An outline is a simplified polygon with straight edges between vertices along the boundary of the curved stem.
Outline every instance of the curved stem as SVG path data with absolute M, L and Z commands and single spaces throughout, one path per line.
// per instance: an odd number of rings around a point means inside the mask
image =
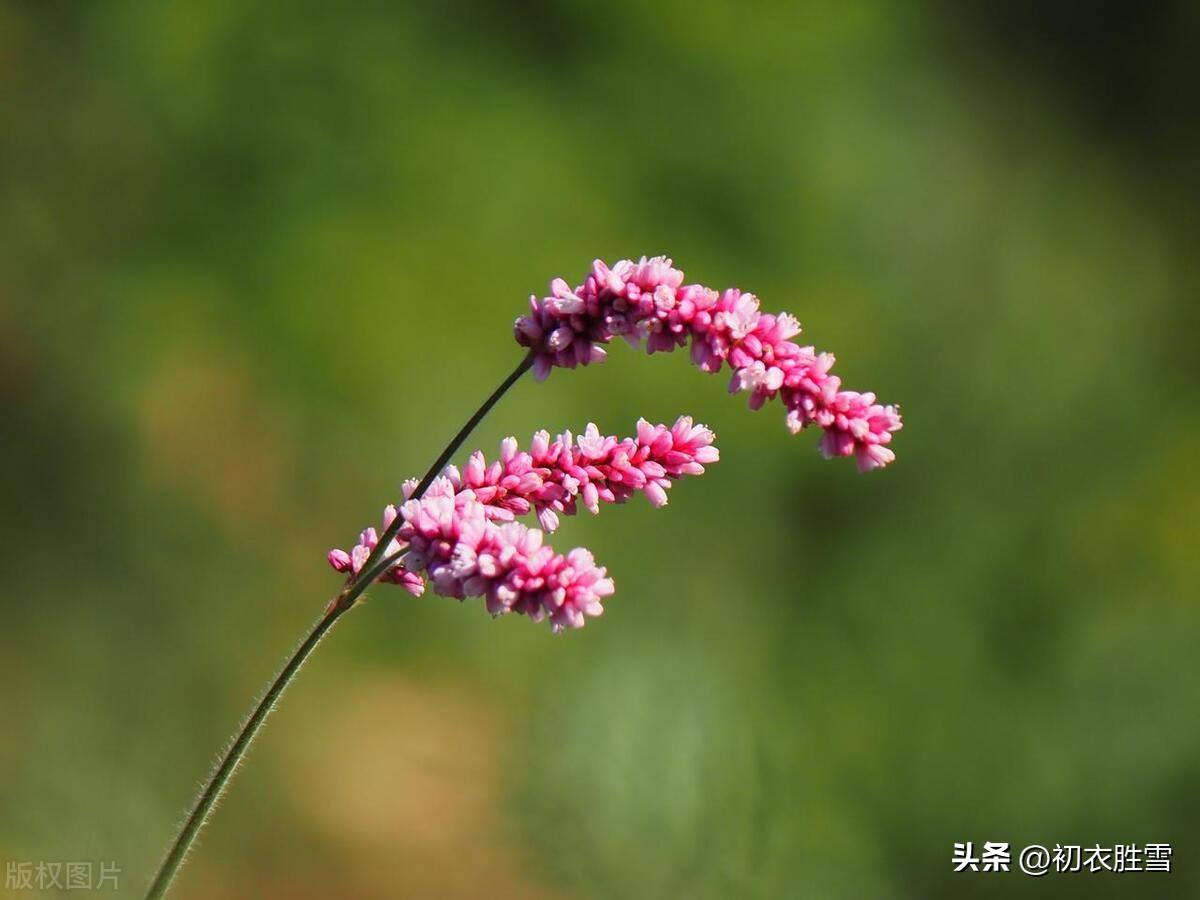
M 378 562 L 383 550 L 399 529 L 402 520 L 398 517 L 383 535 L 358 575 L 350 578 L 276 676 L 241 727 L 203 788 L 147 891 L 146 900 L 157 900 L 165 895 L 202 828 L 271 711 L 305 662 L 339 617 L 353 607 L 366 588 L 394 562 L 394 558 L 385 559 L 382 567 Z M 412 496 L 421 497 L 471 432 L 520 377 L 533 366 L 533 356 L 531 352 L 486 400 L 459 431 L 425 475 Z
M 164 896 L 201 829 L 270 712 L 304 663 L 338 618 L 353 605 L 353 601 L 343 602 L 340 596 L 315 625 L 272 682 L 255 707 L 206 783 L 175 841 L 161 865 L 146 895 L 147 900 Z

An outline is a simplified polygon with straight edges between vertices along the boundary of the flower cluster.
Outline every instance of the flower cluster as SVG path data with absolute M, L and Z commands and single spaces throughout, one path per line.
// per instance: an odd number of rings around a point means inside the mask
M 597 566 L 590 552 L 580 547 L 562 556 L 543 542 L 543 532 L 516 522 L 499 523 L 486 516 L 485 507 L 469 489 L 456 488 L 449 478 L 436 479 L 424 497 L 407 501 L 399 511 L 405 520 L 398 537 L 409 547 L 403 561 L 407 569 L 426 573 L 438 594 L 460 598 L 483 596 L 489 612 L 496 616 L 513 612 L 527 615 L 536 622 L 548 617 L 555 631 L 568 627 L 581 627 L 587 618 L 603 613 L 602 600 L 615 589 L 604 567 Z
M 448 467 L 445 474 L 457 489 L 470 489 L 485 507 L 490 518 L 504 521 L 535 510 L 542 528 L 550 533 L 559 526 L 559 514 L 575 515 L 579 501 L 593 514 L 598 513 L 600 502 L 621 503 L 640 490 L 657 508 L 666 505 L 670 482 L 684 476 L 703 474 L 704 466 L 720 459 L 712 431 L 702 425 L 695 425 L 690 417 L 682 416 L 671 426 L 639 420 L 635 436 L 622 439 L 601 435 L 594 422 L 577 439 L 568 430 L 552 440 L 546 430 L 534 434 L 528 452 L 521 451 L 513 437 L 502 442 L 500 458 L 489 465 L 481 452 L 474 453 L 461 473 L 454 467 Z
M 552 281 L 550 297 L 531 297 L 531 312 L 515 321 L 516 340 L 534 352 L 534 377 L 544 380 L 555 367 L 571 368 L 603 360 L 606 346 L 617 335 L 653 353 L 691 344 L 692 360 L 704 371 L 717 374 L 726 363 L 732 371 L 730 392 L 747 391 L 752 409 L 778 397 L 787 409 L 787 423 L 793 434 L 814 423 L 825 432 L 819 447 L 826 456 L 855 456 L 862 471 L 888 465 L 895 455 L 887 445 L 902 425 L 897 406 L 877 404 L 875 394 L 842 391 L 840 378 L 830 372 L 835 357 L 791 340 L 802 331 L 799 322 L 790 314 L 762 314 L 756 296 L 732 288 L 719 293 L 700 284 L 684 284 L 684 274 L 665 257 L 643 258 L 637 262 L 622 260 L 611 267 L 597 259 L 584 282 L 573 290 L 561 277 Z
M 491 463 L 477 451 L 462 470 L 450 465 L 421 498 L 414 497 L 416 481 L 404 483 L 405 504 L 384 510 L 385 535 L 399 515 L 402 522 L 385 555 L 398 559 L 379 580 L 399 584 L 415 596 L 423 593 L 425 576 L 438 594 L 460 598 L 482 596 L 493 615 L 517 611 L 537 620 L 548 617 L 556 630 L 583 625 L 585 618 L 602 613 L 602 598 L 612 593 L 612 581 L 584 548 L 560 556 L 543 543 L 543 531 L 515 522 L 515 517 L 535 512 L 544 531 L 556 530 L 560 514 L 573 515 L 580 504 L 595 514 L 601 502 L 621 503 L 640 491 L 656 506 L 666 505 L 670 483 L 686 475 L 698 475 L 719 458 L 712 431 L 682 416 L 671 426 L 639 420 L 634 437 L 602 436 L 594 422 L 577 438 L 568 431 L 552 439 L 544 430 L 534 435 L 527 452 L 512 437 L 502 441 L 499 459 Z M 337 571 L 358 574 L 380 538 L 368 527 L 352 551 L 332 550 L 328 560 Z

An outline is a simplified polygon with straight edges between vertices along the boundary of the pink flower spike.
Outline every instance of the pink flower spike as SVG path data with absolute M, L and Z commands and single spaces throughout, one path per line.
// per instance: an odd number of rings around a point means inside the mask
M 385 531 L 400 515 L 403 523 L 386 551 L 401 558 L 380 580 L 398 584 L 418 595 L 424 587 L 423 574 L 438 594 L 460 598 L 481 596 L 492 615 L 518 611 L 536 620 L 549 618 L 556 631 L 579 626 L 602 611 L 602 599 L 612 593 L 612 581 L 584 549 L 560 557 L 544 544 L 542 531 L 513 520 L 534 511 L 544 532 L 558 529 L 561 515 L 574 515 L 579 505 L 597 514 L 602 503 L 618 503 L 641 491 L 656 508 L 666 505 L 671 484 L 682 477 L 703 474 L 705 466 L 720 459 L 711 430 L 682 415 L 670 426 L 639 420 L 633 438 L 605 435 L 591 422 L 579 437 L 567 430 L 553 438 L 544 430 L 534 434 L 526 452 L 512 437 L 503 440 L 498 458 L 490 463 L 481 452 L 473 452 L 461 470 L 450 464 L 420 499 L 413 499 L 415 485 L 405 481 L 405 503 L 398 509 L 389 505 L 383 517 Z M 379 539 L 374 529 L 367 528 L 352 551 L 331 550 L 328 561 L 338 571 L 359 573 Z
M 531 312 L 517 321 L 516 340 L 533 351 L 535 379 L 544 380 L 554 368 L 572 368 L 602 361 L 606 345 L 617 335 L 653 354 L 691 343 L 691 360 L 705 372 L 717 373 L 727 364 L 731 371 L 730 392 L 747 392 L 750 407 L 757 410 L 778 397 L 786 408 L 786 425 L 793 434 L 814 423 L 827 434 L 820 444 L 827 455 L 856 455 L 863 471 L 888 465 L 895 454 L 866 448 L 884 446 L 902 425 L 896 407 L 878 407 L 886 412 L 865 412 L 875 408 L 874 399 L 860 403 L 839 397 L 842 382 L 830 372 L 834 357 L 794 343 L 802 328 L 794 315 L 761 313 L 757 296 L 732 288 L 719 292 L 698 284 L 683 285 L 684 276 L 667 257 L 642 257 L 639 261 L 621 260 L 611 266 L 597 259 L 582 284 L 572 289 L 561 277 L 552 280 L 550 297 L 531 299 Z M 848 450 L 841 432 L 848 428 L 854 443 Z M 849 417 L 841 407 L 855 405 Z
M 489 463 L 479 451 L 472 454 L 462 472 L 450 465 L 426 496 L 454 495 L 459 506 L 468 499 L 481 505 L 486 519 L 506 522 L 535 511 L 542 529 L 549 533 L 558 529 L 561 515 L 574 515 L 579 505 L 596 514 L 601 504 L 622 502 L 641 490 L 655 506 L 664 506 L 669 483 L 683 477 L 703 474 L 705 466 L 720 460 L 712 432 L 704 426 L 694 426 L 690 417 L 680 417 L 672 428 L 639 420 L 635 438 L 604 436 L 592 422 L 578 438 L 567 430 L 553 439 L 543 430 L 534 435 L 526 452 L 510 437 L 503 442 L 499 460 Z

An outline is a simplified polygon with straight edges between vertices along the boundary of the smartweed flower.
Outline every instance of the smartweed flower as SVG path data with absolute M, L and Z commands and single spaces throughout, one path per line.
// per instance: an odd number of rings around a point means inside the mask
M 559 554 L 544 539 L 581 506 L 591 512 L 641 493 L 657 508 L 666 505 L 673 481 L 702 473 L 719 458 L 712 432 L 684 416 L 670 426 L 639 421 L 632 437 L 604 436 L 593 423 L 579 436 L 538 431 L 525 451 L 509 437 L 492 463 L 476 451 L 460 471 L 449 462 L 472 431 L 508 390 L 531 368 L 540 381 L 554 370 L 602 361 L 614 336 L 655 354 L 690 344 L 692 361 L 709 374 L 730 368 L 729 391 L 746 393 L 754 410 L 778 398 L 792 433 L 814 425 L 824 431 L 819 447 L 826 456 L 854 456 L 863 471 L 888 465 L 896 458 L 888 445 L 902 424 L 897 407 L 878 404 L 874 394 L 842 390 L 840 379 L 831 373 L 834 356 L 794 342 L 801 326 L 793 316 L 763 314 L 754 294 L 689 284 L 667 257 L 644 258 L 607 265 L 598 259 L 579 287 L 555 278 L 548 297 L 531 297 L 530 312 L 515 321 L 516 339 L 530 351 L 469 419 L 420 481 L 405 481 L 400 504 L 385 508 L 381 533 L 367 527 L 351 550 L 330 550 L 327 562 L 347 579 L 246 718 L 201 791 L 149 887 L 147 898 L 162 898 L 266 718 L 311 653 L 340 617 L 356 606 L 367 587 L 377 582 L 396 584 L 417 597 L 430 585 L 439 594 L 456 598 L 480 597 L 491 614 L 517 613 L 549 622 L 555 631 L 579 627 L 602 612 L 604 600 L 614 593 L 614 582 L 585 548 Z M 517 521 L 532 513 L 540 528 Z
M 530 312 L 515 321 L 515 338 L 534 353 L 534 378 L 545 380 L 554 368 L 572 368 L 604 360 L 605 346 L 617 336 L 652 353 L 668 352 L 691 343 L 691 358 L 704 372 L 717 373 L 726 365 L 731 369 L 730 392 L 746 392 L 753 410 L 778 397 L 787 411 L 786 422 L 793 434 L 813 424 L 825 431 L 819 448 L 826 457 L 854 455 L 861 471 L 887 466 L 896 457 L 887 445 L 902 425 L 897 406 L 877 404 L 875 394 L 841 390 L 841 378 L 830 373 L 835 357 L 792 341 L 802 331 L 798 319 L 788 314 L 762 314 L 757 296 L 732 288 L 719 292 L 699 284 L 684 284 L 684 273 L 662 256 L 620 261 L 611 266 L 597 259 L 583 282 L 573 289 L 561 277 L 551 281 L 550 296 L 530 298 Z
M 552 440 L 546 430 L 536 433 L 525 451 L 512 436 L 502 442 L 498 459 L 489 464 L 482 452 L 473 452 L 463 470 L 448 465 L 422 496 L 416 498 L 416 481 L 404 483 L 405 503 L 384 509 L 385 533 L 397 522 L 385 556 L 397 561 L 378 576 L 378 580 L 398 584 L 418 597 L 424 590 L 425 576 L 438 594 L 455 598 L 482 597 L 493 616 L 517 611 L 537 621 L 548 618 L 555 630 L 580 626 L 603 611 L 602 599 L 613 592 L 613 582 L 583 547 L 562 557 L 544 543 L 544 533 L 558 529 L 561 515 L 575 515 L 580 504 L 595 515 L 603 503 L 621 503 L 641 492 L 657 507 L 665 506 L 672 481 L 701 473 L 720 457 L 711 430 L 682 416 L 671 426 L 639 420 L 634 437 L 603 436 L 592 422 L 578 438 L 566 431 Z M 367 528 L 352 551 L 332 550 L 327 557 L 334 570 L 359 574 L 379 541 L 374 528 Z M 513 522 L 518 516 L 535 513 L 542 530 Z

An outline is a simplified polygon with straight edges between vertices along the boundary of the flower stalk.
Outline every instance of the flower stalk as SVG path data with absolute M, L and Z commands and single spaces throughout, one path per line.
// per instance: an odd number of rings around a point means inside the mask
M 378 558 L 399 529 L 401 523 L 398 518 L 385 534 L 360 572 L 350 575 L 342 589 L 330 602 L 325 611 L 274 678 L 236 734 L 202 789 L 146 893 L 147 900 L 156 900 L 165 896 L 201 831 L 272 710 L 311 654 L 340 617 L 352 608 L 374 580 L 392 564 L 385 560 L 376 565 Z M 513 385 L 533 366 L 533 354 L 527 354 L 517 366 L 475 412 L 454 437 L 426 474 L 414 492 L 414 498 L 422 496 L 468 436 Z
M 249 749 L 266 719 L 299 670 L 340 616 L 352 607 L 353 598 L 343 602 L 334 602 L 314 626 L 270 684 L 238 732 L 203 788 L 146 894 L 147 900 L 157 900 L 165 895 L 199 834 L 228 785 L 232 776 Z

